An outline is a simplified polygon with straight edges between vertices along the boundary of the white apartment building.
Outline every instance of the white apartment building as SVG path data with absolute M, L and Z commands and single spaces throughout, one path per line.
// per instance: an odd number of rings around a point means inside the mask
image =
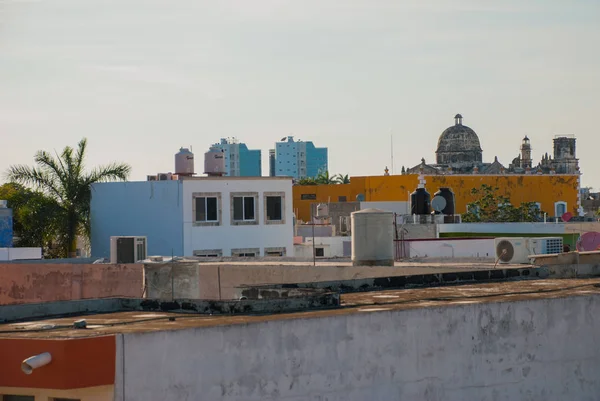
M 293 228 L 292 179 L 287 177 L 193 177 L 172 181 L 114 182 L 93 185 L 91 209 L 92 219 L 92 256 L 97 257 L 110 257 L 110 236 L 146 236 L 148 241 L 148 255 L 161 255 L 218 257 L 293 256 Z

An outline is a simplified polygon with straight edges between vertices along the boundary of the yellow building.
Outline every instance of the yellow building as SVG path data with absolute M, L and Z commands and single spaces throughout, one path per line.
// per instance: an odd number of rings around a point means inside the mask
M 470 174 L 466 175 L 424 175 L 425 187 L 431 196 L 442 187 L 449 187 L 455 194 L 456 215 L 466 213 L 467 204 L 475 200 L 471 193 L 472 188 L 480 188 L 483 183 L 500 189 L 498 194 L 510 197 L 512 205 L 518 205 L 524 202 L 536 202 L 549 217 L 560 216 L 565 210 L 576 216 L 580 207 L 579 190 L 580 185 L 579 174 L 558 175 L 536 174 L 517 175 L 513 174 L 485 175 Z M 362 195 L 365 201 L 410 201 L 410 194 L 417 188 L 419 181 L 419 174 L 405 174 L 403 175 L 393 175 L 358 177 L 352 177 L 349 184 L 312 185 L 305 186 L 295 185 L 293 189 L 293 202 L 295 215 L 299 220 L 310 221 L 310 207 L 312 203 L 356 201 L 358 196 Z

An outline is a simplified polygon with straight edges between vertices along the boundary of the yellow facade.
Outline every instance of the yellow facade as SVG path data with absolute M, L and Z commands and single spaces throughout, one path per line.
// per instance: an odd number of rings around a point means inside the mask
M 425 186 L 431 196 L 442 187 L 448 187 L 455 193 L 456 213 L 461 214 L 465 213 L 467 204 L 475 200 L 471 194 L 472 188 L 479 188 L 484 184 L 499 188 L 498 194 L 508 196 L 514 206 L 526 202 L 538 202 L 541 206 L 541 210 L 550 216 L 554 216 L 555 202 L 566 202 L 568 211 L 577 216 L 579 185 L 579 175 L 434 175 L 424 177 L 426 182 Z M 402 175 L 359 177 L 352 177 L 350 184 L 337 184 L 310 186 L 304 186 L 294 185 L 293 190 L 293 198 L 294 211 L 298 219 L 304 221 L 310 221 L 310 204 L 317 202 L 337 202 L 344 199 L 349 202 L 354 201 L 359 194 L 363 194 L 365 201 L 410 201 L 410 195 L 418 186 L 419 176 L 415 174 Z

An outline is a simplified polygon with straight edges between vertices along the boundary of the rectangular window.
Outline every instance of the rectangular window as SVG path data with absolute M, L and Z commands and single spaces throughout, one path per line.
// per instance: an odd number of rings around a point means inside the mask
M 192 254 L 196 257 L 200 257 L 213 258 L 222 257 L 222 250 L 220 249 L 210 249 L 208 250 L 195 250 Z
M 2 397 L 2 401 L 35 401 L 35 397 L 34 396 L 20 395 L 3 395 Z
M 301 194 L 301 200 L 316 200 L 316 194 Z
M 315 256 L 318 257 L 324 257 L 324 248 L 316 248 L 315 251 Z
M 346 202 L 347 200 L 346 196 L 338 196 L 338 202 Z
M 232 249 L 231 252 L 232 257 L 255 257 L 259 256 L 260 252 L 260 248 L 246 248 L 242 249 Z
M 197 222 L 214 222 L 218 221 L 218 216 L 217 197 L 195 197 L 195 205 L 196 209 L 195 220 Z
M 238 197 L 233 197 L 233 219 L 237 221 L 248 221 L 255 220 L 255 198 L 252 196 L 242 196 Z
M 282 221 L 282 200 L 281 196 L 266 196 L 266 215 L 268 221 Z

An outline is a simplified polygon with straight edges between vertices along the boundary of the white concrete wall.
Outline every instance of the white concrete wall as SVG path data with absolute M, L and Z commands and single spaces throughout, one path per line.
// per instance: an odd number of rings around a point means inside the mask
M 410 207 L 410 202 L 402 201 L 392 201 L 388 202 L 360 202 L 360 208 L 361 210 L 370 208 L 379 209 L 392 212 L 403 215 L 411 214 Z
M 409 257 L 414 258 L 421 258 L 425 257 L 438 258 L 495 258 L 495 239 L 469 239 L 447 240 L 442 238 L 440 239 L 421 241 L 409 240 L 405 242 L 409 250 Z
M 344 237 L 339 236 L 337 237 L 315 237 L 315 247 L 324 247 L 329 249 L 329 255 L 324 255 L 327 257 L 344 257 L 344 242 L 351 242 L 351 237 L 348 236 Z M 306 244 L 312 248 L 312 242 L 313 242 L 311 237 L 307 237 L 305 240 L 305 244 Z
M 526 234 L 561 234 L 565 233 L 565 223 L 463 223 L 459 224 L 438 224 L 438 231 L 440 234 L 447 233 L 487 233 L 510 234 L 517 234 L 521 233 Z
M 587 296 L 494 303 L 468 303 L 458 306 L 436 307 L 391 311 L 380 305 L 377 312 L 358 312 L 354 314 L 334 314 L 320 318 L 300 318 L 216 327 L 124 334 L 118 343 L 115 389 L 115 401 L 123 401 L 121 383 L 125 383 L 125 401 L 229 400 L 234 401 L 272 400 L 385 401 L 393 400 L 430 401 L 496 400 L 597 400 L 600 393 L 600 347 L 596 346 L 600 329 L 600 296 Z
M 23 260 L 37 260 L 42 258 L 42 248 L 37 248 L 18 247 L 14 248 L 0 248 L 0 261 Z
M 264 255 L 264 247 L 286 247 L 286 256 L 294 256 L 293 240 L 294 232 L 293 224 L 292 187 L 292 179 L 284 178 L 221 178 L 215 179 L 183 180 L 183 229 L 184 255 L 190 256 L 197 250 L 222 249 L 222 256 L 231 256 L 231 250 L 237 248 L 260 248 L 260 255 Z M 221 224 L 217 226 L 194 226 L 193 219 L 193 193 L 221 193 Z M 258 192 L 258 212 L 256 225 L 231 225 L 231 205 L 230 196 L 231 192 Z M 284 208 L 285 224 L 265 224 L 265 212 L 264 192 L 285 192 Z

